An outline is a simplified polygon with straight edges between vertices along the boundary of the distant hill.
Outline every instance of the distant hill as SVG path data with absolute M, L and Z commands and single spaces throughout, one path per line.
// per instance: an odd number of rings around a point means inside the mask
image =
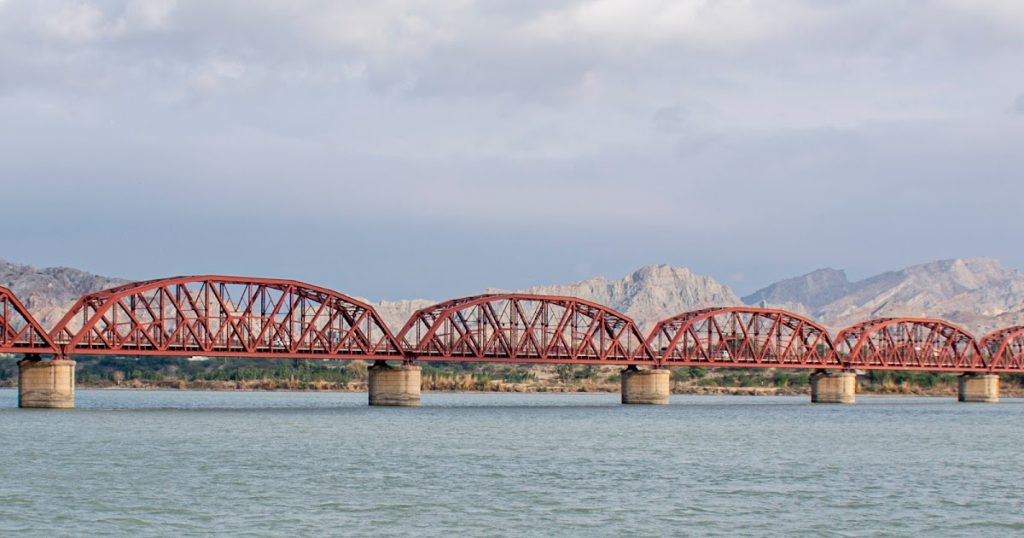
M 71 268 L 59 267 L 37 269 L 28 265 L 22 265 L 0 260 L 0 285 L 11 289 L 46 329 L 51 329 L 81 295 L 115 286 L 127 282 L 125 279 L 100 276 Z
M 913 266 L 851 282 L 843 270 L 823 269 L 774 283 L 741 299 L 728 288 L 710 276 L 698 275 L 683 267 L 656 265 L 643 267 L 620 279 L 597 277 L 572 283 L 535 286 L 521 292 L 573 296 L 607 305 L 630 316 L 645 330 L 661 319 L 685 311 L 709 306 L 761 304 L 787 309 L 810 316 L 834 329 L 875 317 L 898 315 L 940 317 L 958 323 L 979 336 L 992 329 L 1024 321 L 1024 273 L 1002 267 L 997 260 L 986 258 L 966 258 L 939 261 Z M 47 329 L 52 327 L 80 295 L 122 284 L 124 279 L 101 276 L 65 267 L 39 269 L 0 260 L 0 284 L 12 289 Z M 396 301 L 370 302 L 396 334 L 413 311 L 437 302 L 427 298 Z
M 436 304 L 439 301 L 424 299 L 418 299 L 374 302 L 359 298 L 372 306 L 396 336 L 397 336 L 404 325 L 414 312 L 420 309 Z
M 519 291 L 526 293 L 577 297 L 608 306 L 631 317 L 646 331 L 659 320 L 670 315 L 698 308 L 728 304 L 741 304 L 741 300 L 727 287 L 708 276 L 696 275 L 686 268 L 663 265 L 652 265 L 641 268 L 621 279 L 615 280 L 604 277 L 597 277 L 572 283 L 530 287 Z M 371 303 L 396 334 L 414 311 L 438 302 L 424 299 L 389 301 Z M 481 293 L 497 293 L 508 291 L 491 288 Z
M 646 331 L 658 321 L 666 317 L 690 310 L 713 306 L 741 304 L 741 299 L 727 287 L 709 276 L 698 275 L 683 267 L 674 267 L 667 265 L 652 265 L 643 267 L 619 280 L 597 277 L 569 284 L 530 287 L 522 291 L 529 293 L 574 296 L 609 306 L 631 317 Z
M 834 330 L 871 318 L 893 316 L 938 317 L 957 323 L 979 336 L 995 329 L 1024 321 L 1024 273 L 1004 268 L 997 260 L 986 258 L 963 258 L 937 261 L 887 272 L 852 283 L 843 270 L 823 269 L 774 283 L 740 299 L 729 288 L 708 276 L 697 275 L 685 268 L 662 265 L 646 266 L 619 280 L 597 277 L 573 283 L 530 287 L 521 292 L 573 296 L 607 305 L 630 316 L 645 330 L 661 319 L 685 311 L 704 307 L 749 304 L 782 308 L 812 317 Z M 386 320 L 400 324 L 417 308 L 429 305 L 429 300 L 377 303 Z
M 841 298 L 851 291 L 851 284 L 848 280 L 845 271 L 828 268 L 817 270 L 802 276 L 791 278 L 774 283 L 752 294 L 742 298 L 743 302 L 750 305 L 764 304 L 781 305 L 798 305 L 803 310 L 813 311 Z
M 962 325 L 979 336 L 993 329 L 1024 320 L 1024 273 L 1004 268 L 997 260 L 986 258 L 963 258 L 937 261 L 888 272 L 855 282 L 848 281 L 844 272 L 831 269 L 823 269 L 772 284 L 742 299 L 749 304 L 766 303 L 806 313 L 828 326 L 837 328 L 875 317 L 904 316 L 944 318 Z

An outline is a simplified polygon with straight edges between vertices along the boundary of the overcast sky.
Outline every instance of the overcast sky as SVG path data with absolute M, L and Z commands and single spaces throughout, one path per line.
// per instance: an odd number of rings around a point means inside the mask
M 1023 268 L 1024 194 L 1024 2 L 1018 0 L 856 1 L 456 1 L 404 2 L 141 0 L 125 2 L 0 0 L 0 184 L 7 226 L 0 236 L 0 258 L 37 265 L 64 265 L 131 279 L 206 272 L 290 277 L 377 299 L 459 296 L 491 286 L 511 289 L 603 275 L 617 278 L 642 265 L 667 262 L 713 276 L 744 294 L 774 280 L 827 266 L 847 269 L 853 278 L 938 258 L 986 255 Z

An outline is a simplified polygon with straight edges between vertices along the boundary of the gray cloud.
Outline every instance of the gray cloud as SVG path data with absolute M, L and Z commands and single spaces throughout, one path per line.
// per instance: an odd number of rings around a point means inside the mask
M 1018 115 L 1024 115 L 1024 94 L 1020 94 L 1022 95 L 1017 96 L 1011 105 L 1010 109 L 1011 113 Z
M 654 128 L 657 132 L 668 134 L 677 134 L 683 131 L 686 111 L 683 107 L 676 105 L 658 108 L 654 113 L 652 120 Z
M 1024 124 L 993 106 L 1024 86 L 1024 12 L 1015 1 L 712 2 L 404 2 L 207 2 L 175 0 L 0 2 L 0 185 L 15 203 L 7 217 L 38 224 L 0 241 L 1 256 L 15 261 L 68 264 L 130 277 L 202 270 L 290 274 L 368 296 L 446 295 L 580 277 L 578 267 L 615 276 L 643 263 L 680 263 L 721 276 L 744 274 L 741 291 L 780 277 L 826 265 L 868 271 L 934 258 L 984 253 L 1024 267 L 1024 257 L 1006 246 L 1003 235 L 1024 225 L 1010 201 L 1022 195 Z M 99 248 L 115 234 L 131 247 Z M 295 256 L 262 254 L 271 248 L 293 249 Z M 1011 109 L 1024 113 L 1020 96 Z

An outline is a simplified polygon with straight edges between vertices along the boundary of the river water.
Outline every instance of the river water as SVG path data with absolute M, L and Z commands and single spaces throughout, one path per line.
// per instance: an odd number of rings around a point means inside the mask
M 368 408 L 365 394 L 262 392 L 79 391 L 76 411 L 16 410 L 16 391 L 0 389 L 0 536 L 108 535 L 157 536 L 232 534 L 259 536 L 354 535 L 362 536 L 733 535 L 1021 535 L 1024 525 L 1024 401 L 1007 399 L 998 404 L 958 404 L 949 398 L 860 398 L 855 406 L 810 405 L 806 397 L 674 396 L 671 407 L 621 406 L 617 394 L 424 394 L 422 409 Z

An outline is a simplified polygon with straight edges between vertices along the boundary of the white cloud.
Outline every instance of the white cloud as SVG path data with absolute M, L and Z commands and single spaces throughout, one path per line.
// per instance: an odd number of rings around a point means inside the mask
M 76 2 L 61 6 L 52 12 L 40 13 L 38 23 L 45 34 L 60 40 L 78 43 L 86 43 L 102 37 L 109 29 L 108 23 L 102 11 L 96 6 L 87 2 Z
M 323 45 L 354 49 L 377 57 L 388 58 L 415 56 L 436 46 L 458 40 L 461 26 L 472 21 L 471 3 L 463 1 L 414 2 L 389 0 L 378 2 L 332 3 L 324 5 L 312 16 L 307 16 L 305 22 L 312 31 L 312 36 Z
M 189 82 L 191 86 L 203 92 L 216 91 L 224 89 L 229 85 L 241 81 L 247 72 L 245 64 L 221 58 L 212 58 L 197 66 L 192 70 L 189 76 Z
M 78 46 L 87 46 L 131 35 L 164 29 L 177 5 L 177 0 L 134 0 L 113 5 L 79 0 L 67 0 L 62 2 L 31 4 L 31 16 L 34 20 L 33 27 L 38 28 L 41 38 Z
M 177 7 L 177 0 L 133 0 L 127 4 L 122 20 L 129 25 L 136 23 L 143 28 L 148 29 L 158 29 L 165 28 L 168 24 L 170 18 Z
M 525 37 L 561 41 L 566 40 L 589 41 L 598 47 L 626 47 L 628 51 L 640 47 L 660 46 L 673 43 L 688 44 L 704 47 L 729 47 L 753 44 L 771 38 L 785 35 L 803 26 L 814 23 L 819 17 L 813 4 L 786 1 L 778 2 L 743 0 L 728 0 L 720 1 L 700 0 L 685 2 L 666 0 L 600 0 L 593 2 L 582 2 L 560 10 L 550 10 L 528 25 Z
M 1017 0 L 938 0 L 940 5 L 962 13 L 983 16 L 1002 26 L 1024 31 L 1024 3 Z

